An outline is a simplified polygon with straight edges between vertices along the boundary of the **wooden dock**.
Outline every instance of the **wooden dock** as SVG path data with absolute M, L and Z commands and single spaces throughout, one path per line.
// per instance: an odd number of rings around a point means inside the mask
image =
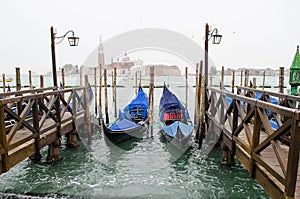
M 42 89 L 36 89 L 21 91 L 2 93 L 0 95 L 0 168 L 0 174 L 7 171 L 12 167 L 30 156 L 30 158 L 35 161 L 41 160 L 40 149 L 46 146 L 49 146 L 47 161 L 58 161 L 60 158 L 58 148 L 60 144 L 60 137 L 66 135 L 68 140 L 68 145 L 73 146 L 77 144 L 76 125 L 80 125 L 84 123 L 87 118 L 85 114 L 87 87 L 79 87 L 77 88 L 60 90 L 56 90 L 52 88 Z
M 207 96 L 208 106 L 206 108 L 207 125 L 216 131 L 222 131 L 222 147 L 223 151 L 222 164 L 230 166 L 234 164 L 234 157 L 236 156 L 249 172 L 250 176 L 258 181 L 268 194 L 273 198 L 300 198 L 300 174 L 299 169 L 300 135 L 300 112 L 295 106 L 300 103 L 300 97 L 287 95 L 244 87 L 237 87 L 237 91 L 233 93 L 210 87 L 207 87 Z M 272 103 L 274 99 L 279 100 L 279 105 Z M 256 93 L 260 93 L 261 97 L 257 100 Z

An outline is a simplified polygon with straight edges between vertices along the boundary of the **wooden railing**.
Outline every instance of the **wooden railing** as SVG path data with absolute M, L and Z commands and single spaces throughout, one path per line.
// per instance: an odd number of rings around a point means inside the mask
M 300 111 L 295 109 L 295 105 L 300 102 L 300 97 L 265 91 L 248 88 L 238 87 L 236 95 L 232 93 L 213 88 L 207 88 L 208 103 L 209 105 L 206 110 L 208 121 L 207 123 L 210 127 L 223 132 L 223 137 L 222 144 L 224 152 L 223 154 L 222 163 L 229 165 L 234 164 L 234 156 L 237 155 L 239 159 L 248 170 L 251 176 L 257 180 L 265 189 L 268 194 L 275 198 L 282 197 L 294 197 L 296 189 L 298 167 L 299 163 L 300 141 Z M 278 99 L 279 105 L 273 104 L 271 99 Z M 257 92 L 262 94 L 258 100 L 255 96 Z
M 82 118 L 85 111 L 84 97 L 86 93 L 84 87 L 77 88 L 60 90 L 53 90 L 52 88 L 42 89 L 37 89 L 4 93 L 0 94 L 0 161 L 0 172 L 6 172 L 13 166 L 31 155 L 37 152 L 43 147 L 49 144 L 58 138 L 74 129 L 78 118 Z M 7 121 L 13 121 L 10 125 Z M 66 128 L 62 128 L 60 128 L 66 124 Z

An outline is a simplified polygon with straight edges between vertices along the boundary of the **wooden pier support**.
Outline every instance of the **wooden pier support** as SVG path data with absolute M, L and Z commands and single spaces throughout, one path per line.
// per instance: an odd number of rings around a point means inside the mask
M 114 110 L 114 117 L 117 118 L 117 96 L 116 87 L 116 83 L 117 73 L 116 68 L 114 68 L 113 77 L 113 94 Z
M 148 111 L 149 109 L 148 119 L 149 117 L 149 123 L 150 131 L 151 139 L 153 136 L 153 115 L 154 109 L 153 111 L 154 105 L 154 66 L 151 66 L 150 69 L 150 77 L 149 94 L 149 106 Z
M 99 114 L 102 114 L 102 66 L 100 63 L 99 70 Z
M 6 88 L 6 80 L 4 72 L 2 75 L 3 88 L 3 92 L 4 94 L 6 90 L 5 86 Z
M 107 82 L 107 71 L 108 70 L 104 69 L 104 79 L 105 95 L 105 115 L 106 121 L 105 119 L 106 124 L 109 124 L 109 120 L 108 107 L 108 97 Z
M 94 103 L 95 109 L 94 107 L 95 115 L 99 114 L 98 113 L 97 109 L 98 111 L 97 102 L 98 104 L 97 99 L 97 68 L 94 68 L 94 97 L 95 95 L 94 100 L 95 98 Z
M 188 67 L 186 67 L 185 70 L 185 81 L 186 79 L 185 84 L 185 99 L 186 109 L 188 106 Z
M 32 80 L 32 73 L 30 69 L 29 72 L 29 86 L 31 91 L 33 89 Z
M 280 67 L 280 68 L 279 72 L 280 70 L 279 77 L 279 93 L 284 93 L 284 67 Z

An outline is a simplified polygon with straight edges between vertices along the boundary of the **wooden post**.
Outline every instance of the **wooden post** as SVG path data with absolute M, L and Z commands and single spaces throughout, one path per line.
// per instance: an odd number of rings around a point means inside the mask
M 240 77 L 240 85 L 242 88 L 243 76 L 243 70 L 241 70 Z
M 259 116 L 258 109 L 258 107 L 255 107 L 254 120 L 253 134 L 252 139 L 251 151 L 250 164 L 250 170 L 249 172 L 251 177 L 254 178 L 255 176 L 256 165 L 255 162 L 253 155 L 255 152 L 254 153 L 255 148 L 259 145 L 260 137 L 261 126 L 262 122 Z
M 97 115 L 97 108 L 98 110 L 97 103 L 97 68 L 94 68 L 94 93 L 95 99 L 94 97 L 95 110 L 94 108 L 95 112 L 95 115 Z
M 66 89 L 65 88 L 65 77 L 64 68 L 61 69 L 62 77 L 62 90 Z
M 142 77 L 141 78 L 142 74 L 141 76 L 141 69 L 139 72 L 139 85 L 141 85 Z
M 199 82 L 198 78 L 199 74 L 199 63 L 196 63 L 196 67 L 195 82 L 195 103 L 194 118 L 194 123 L 197 127 L 198 126 L 199 116 L 197 113 L 198 113 L 197 110 L 199 109 L 198 104 L 198 94 L 199 96 L 198 90 Z M 198 131 L 196 131 L 196 142 L 198 139 Z M 198 127 L 197 128 L 198 130 Z
M 135 94 L 137 94 L 137 88 L 138 90 L 137 83 L 137 70 L 135 73 Z
M 116 68 L 114 68 L 113 79 L 113 91 L 114 105 L 114 117 L 117 118 L 117 100 L 116 85 L 116 77 L 117 75 Z
M 61 84 L 62 90 L 66 89 L 65 88 L 65 79 L 64 68 L 61 69 L 62 77 L 62 86 Z M 63 90 L 62 92 L 62 97 L 65 98 L 64 91 Z
M 199 135 L 198 148 L 201 149 L 203 141 L 206 135 L 205 128 L 205 115 L 206 107 L 205 109 L 206 101 L 206 96 L 205 91 L 206 93 L 205 79 L 203 75 L 203 64 L 202 59 L 200 63 L 199 76 L 199 90 L 200 88 L 199 97 L 201 102 L 200 109 L 200 114 L 199 131 Z
M 20 69 L 18 66 L 16 69 L 16 90 L 19 91 L 21 90 L 21 80 L 20 73 Z
M 18 66 L 16 69 L 16 90 L 19 91 L 21 90 L 21 80 L 20 73 L 20 69 Z M 22 112 L 22 102 L 20 101 L 21 102 L 17 102 L 17 110 L 19 116 Z M 18 96 L 17 94 L 16 96 Z
M 42 75 L 40 75 L 40 87 L 43 91 L 44 87 L 44 76 Z
M 257 85 L 256 84 L 256 79 L 257 78 L 253 77 L 253 89 L 256 89 Z
M 81 66 L 80 69 L 80 87 L 84 86 L 83 85 L 82 81 L 83 75 L 83 66 Z
M 185 92 L 185 97 L 186 109 L 188 106 L 188 67 L 186 67 L 185 70 L 185 78 L 186 82 L 185 89 L 186 87 Z
M 300 133 L 300 127 L 299 112 L 293 112 L 293 118 L 292 116 L 293 124 L 292 122 L 291 132 L 290 136 L 291 136 L 289 149 L 287 166 L 286 179 L 286 184 L 284 194 L 286 198 L 294 198 L 296 188 L 297 180 L 298 167 L 299 163 L 299 159 L 300 145 L 299 146 L 300 140 L 300 136 L 299 131 Z
M 221 75 L 221 88 L 219 89 L 224 90 L 224 66 L 222 66 Z
M 77 107 L 76 96 L 76 92 L 77 91 L 73 90 L 72 95 L 72 114 L 74 126 L 72 131 L 68 134 L 67 144 L 66 146 L 70 148 L 74 148 L 78 146 L 77 141 L 77 127 L 78 129 L 77 120 Z
M 4 104 L 0 104 L 0 138 L 0 145 L 3 147 L 4 153 L 1 157 L 0 161 L 3 172 L 5 172 L 9 170 L 9 165 L 8 152 L 9 150 L 7 140 L 6 132 L 5 123 Z
M 6 81 L 5 76 L 5 74 L 3 72 L 2 76 L 3 86 L 3 92 L 4 94 L 6 90 L 5 86 L 6 88 L 5 82 L 6 84 L 5 79 Z
M 29 72 L 29 86 L 31 91 L 33 89 L 32 84 L 32 73 L 30 69 Z
M 249 76 L 249 72 L 246 68 L 245 73 L 245 78 L 244 83 L 244 87 L 248 87 L 248 83 L 249 79 L 247 78 L 249 78 L 248 74 Z
M 99 70 L 99 113 L 102 117 L 102 66 L 100 63 Z
M 264 90 L 265 84 L 265 69 L 263 72 L 263 79 L 262 90 Z
M 232 79 L 231 83 L 232 93 L 234 93 L 235 85 L 235 72 L 233 69 L 232 74 Z
M 212 83 L 212 78 L 213 80 L 212 73 L 212 66 L 210 69 L 210 86 L 212 87 L 213 86 Z
M 280 67 L 279 82 L 279 93 L 284 93 L 284 67 Z
M 154 95 L 153 97 L 154 91 L 154 66 L 151 66 L 150 69 L 150 77 L 149 94 L 149 112 L 148 116 L 149 120 L 149 125 L 150 129 L 151 137 L 153 137 L 153 111 Z
M 40 75 L 40 92 L 44 92 L 44 76 L 42 75 Z M 39 98 L 40 102 L 40 103 L 44 103 L 44 98 L 43 96 L 40 100 Z M 41 109 L 39 109 L 39 113 L 42 114 L 43 114 L 43 110 Z
M 41 146 L 40 145 L 40 131 L 39 120 L 39 116 L 38 101 L 42 100 L 37 98 L 36 99 L 32 107 L 32 114 L 33 122 L 33 126 L 36 131 L 35 136 L 35 153 L 29 157 L 31 161 L 32 160 L 34 162 L 40 161 L 42 157 L 40 153 Z M 30 74 L 29 76 L 31 76 L 31 71 Z
M 104 69 L 104 78 L 105 94 L 105 112 L 106 120 L 106 124 L 109 124 L 109 120 L 108 109 L 108 97 L 107 82 L 107 71 L 108 70 Z
M 86 75 L 84 76 L 85 82 L 85 96 L 84 94 L 85 102 L 85 106 L 86 116 L 85 120 L 86 118 L 85 125 L 86 127 L 85 132 L 87 132 L 88 136 L 88 144 L 91 144 L 91 138 L 92 134 L 91 125 L 91 115 L 90 108 L 89 93 L 90 85 L 88 79 L 88 75 Z

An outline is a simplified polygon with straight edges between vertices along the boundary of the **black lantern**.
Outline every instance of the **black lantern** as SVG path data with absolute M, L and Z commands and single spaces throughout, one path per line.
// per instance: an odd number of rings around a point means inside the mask
M 218 34 L 218 30 L 216 28 L 215 30 L 215 34 L 212 34 L 212 43 L 215 44 L 220 44 L 222 37 L 222 35 Z
M 70 46 L 78 46 L 79 38 L 80 37 L 75 37 L 73 32 L 73 36 L 69 37 L 68 38 L 68 39 Z

